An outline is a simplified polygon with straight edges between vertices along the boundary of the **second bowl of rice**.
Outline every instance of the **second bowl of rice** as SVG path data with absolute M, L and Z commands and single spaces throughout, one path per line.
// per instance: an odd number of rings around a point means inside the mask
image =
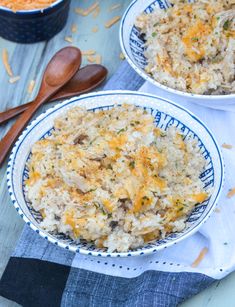
M 160 1 L 144 1 L 134 0 L 127 9 L 123 17 L 120 28 L 120 41 L 122 49 L 129 64 L 145 79 L 157 87 L 159 95 L 176 101 L 184 100 L 210 107 L 220 108 L 226 105 L 235 103 L 235 10 L 235 1 L 203 1 L 199 0 L 193 1 L 184 0 Z

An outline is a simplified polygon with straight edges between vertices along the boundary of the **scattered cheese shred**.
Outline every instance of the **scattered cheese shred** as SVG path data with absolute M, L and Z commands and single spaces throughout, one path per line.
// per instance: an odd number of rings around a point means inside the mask
M 7 74 L 11 77 L 13 77 L 13 73 L 10 65 L 9 62 L 8 52 L 7 49 L 3 49 L 2 54 L 2 58 L 3 64 L 6 70 Z
M 84 12 L 84 10 L 80 8 L 75 8 L 75 13 L 76 13 L 83 16 Z
M 101 55 L 97 55 L 95 61 L 96 64 L 101 64 L 102 60 L 102 59 Z
M 82 51 L 82 55 L 93 55 L 97 52 L 94 50 L 85 50 L 87 51 Z
M 196 268 L 201 262 L 204 258 L 208 252 L 208 248 L 206 247 L 204 247 L 200 252 L 198 256 L 192 264 L 191 267 Z
M 99 15 L 100 11 L 100 6 L 98 6 L 94 11 L 92 16 L 94 17 L 92 18 L 95 18 Z
M 109 10 L 110 12 L 114 10 L 119 9 L 122 5 L 118 3 L 119 4 L 115 4 L 110 7 L 109 6 Z
M 11 83 L 12 84 L 17 82 L 20 78 L 20 76 L 14 76 L 16 77 L 12 77 L 9 79 L 9 83 Z
M 77 25 L 76 24 L 72 24 L 71 29 L 72 33 L 76 33 L 77 31 Z
M 98 32 L 99 29 L 98 26 L 96 26 L 92 28 L 92 32 L 94 33 Z
M 99 5 L 99 2 L 94 2 L 96 3 L 93 3 L 90 7 L 85 10 L 79 8 L 75 9 L 75 12 L 82 15 L 82 16 L 86 16 L 93 12 Z
M 112 27 L 113 25 L 119 21 L 121 17 L 120 16 L 116 16 L 114 17 L 105 23 L 105 27 L 108 28 Z
M 232 198 L 235 194 L 235 188 L 231 188 L 233 189 L 230 189 L 227 195 L 228 198 Z
M 222 147 L 228 149 L 232 149 L 233 147 L 233 146 L 229 144 L 224 143 L 223 142 Z
M 123 60 L 125 59 L 125 55 L 121 52 L 119 56 L 120 59 Z
M 88 15 L 95 10 L 96 10 L 97 7 L 99 7 L 99 2 L 95 2 L 94 4 L 90 6 L 87 10 L 84 11 L 84 15 L 87 16 Z
M 67 36 L 63 39 L 66 41 L 70 43 L 73 43 L 73 40 L 71 36 Z
M 91 63 L 94 63 L 96 60 L 97 59 L 93 56 L 87 56 L 87 61 Z
M 27 91 L 30 95 L 32 93 L 35 86 L 35 80 L 31 80 L 29 83 Z

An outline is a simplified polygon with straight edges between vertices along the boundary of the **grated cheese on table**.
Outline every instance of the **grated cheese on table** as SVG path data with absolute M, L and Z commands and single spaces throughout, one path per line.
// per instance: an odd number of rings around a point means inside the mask
M 82 51 L 82 55 L 86 55 L 84 56 L 89 55 L 93 55 L 97 52 L 96 51 L 91 49 L 91 50 Z
M 96 61 L 96 57 L 92 56 L 87 56 L 87 61 L 91 63 L 94 63 Z
M 192 264 L 191 267 L 196 268 L 202 261 L 205 257 L 208 252 L 208 248 L 206 247 L 204 247 L 200 252 L 198 256 Z
M 98 26 L 96 26 L 92 28 L 92 32 L 95 33 L 97 33 L 99 29 Z
M 70 43 L 73 43 L 73 38 L 71 36 L 67 36 L 63 39 L 66 41 Z
M 120 8 L 122 5 L 118 3 L 119 4 L 115 4 L 110 7 L 109 6 L 109 10 L 110 12 Z
M 95 10 L 92 15 L 93 18 L 96 18 L 100 13 L 100 6 L 98 6 Z
M 119 56 L 119 57 L 121 60 L 125 60 L 125 55 L 121 52 Z
M 96 55 L 95 62 L 97 64 L 101 64 L 102 60 L 102 56 L 100 55 Z
M 20 76 L 17 76 L 9 78 L 9 83 L 13 84 L 14 83 L 15 83 L 20 80 Z
M 224 143 L 223 142 L 222 147 L 228 149 L 232 149 L 233 147 L 233 145 L 228 144 Z
M 36 81 L 34 80 L 30 80 L 27 91 L 30 95 L 32 93 L 35 86 Z
M 108 28 L 112 27 L 112 26 L 118 22 L 121 18 L 120 16 L 116 16 L 114 17 L 105 23 L 105 27 Z
M 2 58 L 3 64 L 7 73 L 10 77 L 13 77 L 13 73 L 11 67 L 9 63 L 9 58 L 7 49 L 3 49 L 2 54 Z
M 79 8 L 75 8 L 75 12 L 80 15 L 84 16 L 88 16 L 91 13 L 96 10 L 99 5 L 99 2 L 96 2 L 91 5 L 91 6 L 84 10 L 85 9 Z
M 72 33 L 76 33 L 77 31 L 77 25 L 76 24 L 72 24 L 71 29 Z
M 232 190 L 231 188 L 227 194 L 227 197 L 230 198 L 232 198 L 235 194 L 235 188 L 232 188 Z

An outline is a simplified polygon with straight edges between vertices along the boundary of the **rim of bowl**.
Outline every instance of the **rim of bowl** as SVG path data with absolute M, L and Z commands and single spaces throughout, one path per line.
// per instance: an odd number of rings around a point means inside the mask
M 50 9 L 54 7 L 60 3 L 65 1 L 67 0 L 57 0 L 50 5 L 42 9 L 23 10 L 20 10 L 15 12 L 9 8 L 4 6 L 0 6 L 0 12 L 1 10 L 3 11 L 10 12 L 16 14 L 28 14 L 41 12 L 42 14 L 45 11 Z
M 54 244 L 70 251 L 86 255 L 106 257 L 120 257 L 137 256 L 150 254 L 164 249 L 174 245 L 191 236 L 207 221 L 214 209 L 222 192 L 224 184 L 224 160 L 219 146 L 213 134 L 206 124 L 190 111 L 187 109 L 167 99 L 148 93 L 123 90 L 113 90 L 108 91 L 100 91 L 73 97 L 50 108 L 41 114 L 28 125 L 23 131 L 15 143 L 11 152 L 7 166 L 7 186 L 10 197 L 15 208 L 18 213 L 23 219 L 27 225 L 42 237 Z M 165 103 L 170 104 L 179 109 L 187 113 L 192 119 L 197 121 L 211 137 L 216 148 L 220 161 L 220 166 L 221 176 L 218 190 L 214 200 L 209 210 L 201 222 L 179 238 L 160 245 L 145 249 L 143 246 L 142 250 L 135 251 L 121 252 L 91 251 L 71 245 L 65 243 L 54 237 L 44 230 L 39 229 L 35 224 L 38 222 L 31 222 L 22 210 L 15 197 L 13 185 L 11 178 L 12 171 L 14 166 L 14 160 L 12 159 L 16 157 L 18 147 L 24 140 L 27 134 L 32 132 L 36 123 L 44 119 L 48 115 L 54 111 L 65 106 L 70 103 L 95 96 L 114 95 L 126 95 L 142 96 L 164 101 Z
M 119 32 L 119 38 L 120 44 L 122 51 L 124 54 L 126 59 L 131 66 L 141 77 L 147 81 L 148 81 L 157 87 L 159 87 L 164 90 L 181 96 L 183 97 L 198 98 L 198 99 L 219 100 L 223 99 L 228 100 L 235 98 L 235 94 L 221 95 L 205 95 L 199 94 L 189 93 L 174 89 L 162 84 L 157 81 L 138 66 L 130 57 L 126 49 L 123 36 L 124 34 L 124 23 L 129 13 L 130 15 L 131 10 L 136 2 L 140 1 L 142 0 L 133 0 L 129 5 L 125 11 L 123 15 L 120 23 Z

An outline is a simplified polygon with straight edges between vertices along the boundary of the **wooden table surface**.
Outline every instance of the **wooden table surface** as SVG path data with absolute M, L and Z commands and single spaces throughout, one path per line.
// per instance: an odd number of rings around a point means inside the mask
M 47 62 L 56 51 L 65 46 L 70 45 L 78 46 L 83 50 L 95 49 L 98 54 L 102 55 L 102 62 L 109 70 L 109 79 L 118 67 L 121 61 L 119 57 L 121 51 L 120 49 L 118 35 L 119 23 L 108 29 L 104 28 L 104 23 L 114 16 L 121 15 L 130 2 L 129 0 L 104 0 L 100 1 L 101 7 L 101 11 L 99 16 L 93 19 L 92 15 L 84 17 L 74 13 L 74 8 L 79 6 L 85 8 L 92 4 L 94 0 L 82 0 L 84 1 L 73 0 L 68 22 L 65 29 L 54 38 L 47 43 L 43 42 L 30 45 L 22 45 L 13 43 L 0 38 L 0 55 L 5 47 L 8 50 L 10 62 L 13 72 L 15 76 L 20 76 L 20 80 L 13 84 L 9 84 L 9 78 L 0 60 L 0 111 L 4 111 L 8 108 L 22 104 L 32 99 L 36 92 L 44 68 Z M 6 186 L 6 166 L 7 162 L 0 169 L 0 276 L 1 277 L 10 255 L 14 248 L 18 239 L 24 224 L 11 203 Z M 193 298 L 182 304 L 183 307 L 216 307 L 220 306 L 231 307 L 235 307 L 235 273 L 223 280 L 215 283 L 208 289 Z M 17 304 L 0 297 L 0 307 L 9 307 L 18 306 Z M 13 122 L 0 126 L 0 138 L 9 129 Z M 36 80 L 36 85 L 31 95 L 27 91 L 28 85 L 30 80 Z M 109 8 L 118 3 L 122 6 L 110 13 Z M 76 24 L 78 28 L 77 33 L 71 33 L 71 28 L 72 24 Z M 65 41 L 65 36 L 72 36 L 73 40 L 72 44 Z M 98 32 L 94 33 L 91 29 L 98 27 Z M 50 107 L 50 104 L 39 110 L 39 113 L 46 108 Z M 83 65 L 88 62 L 84 57 Z

